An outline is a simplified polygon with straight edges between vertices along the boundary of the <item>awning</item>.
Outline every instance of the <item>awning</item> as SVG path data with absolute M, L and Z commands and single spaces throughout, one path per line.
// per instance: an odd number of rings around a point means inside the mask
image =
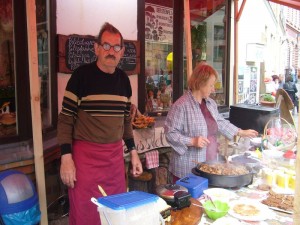
M 286 6 L 297 9 L 298 10 L 300 10 L 300 1 L 298 0 L 269 0 L 269 1 L 280 4 Z

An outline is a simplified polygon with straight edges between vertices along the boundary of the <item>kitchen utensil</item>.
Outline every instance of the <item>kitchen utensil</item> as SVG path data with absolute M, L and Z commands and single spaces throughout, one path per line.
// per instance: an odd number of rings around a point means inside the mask
M 185 187 L 175 184 L 168 184 L 164 185 L 159 185 L 156 189 L 157 194 L 162 198 L 170 205 L 174 208 L 179 209 L 186 207 L 187 207 L 190 205 L 190 201 L 189 200 L 191 196 L 188 192 L 188 189 Z
M 237 195 L 232 191 L 227 189 L 221 188 L 210 188 L 208 189 L 203 191 L 203 193 L 207 196 L 208 196 L 213 200 L 219 200 L 223 202 L 228 202 L 233 199 L 237 197 Z
M 240 154 L 231 156 L 229 157 L 229 161 L 234 164 L 242 164 L 246 165 L 250 167 L 257 172 L 261 169 L 261 163 L 259 159 L 255 157 L 251 156 L 252 155 L 247 152 L 243 153 L 245 154 Z
M 216 210 L 217 208 L 210 196 L 207 196 L 208 199 L 214 207 Z
M 191 203 L 191 204 L 201 208 L 206 209 L 201 205 L 193 203 Z M 215 209 L 211 208 L 211 211 L 217 211 L 217 209 Z
M 225 153 L 224 151 L 225 162 L 228 164 L 229 163 L 228 158 L 228 146 L 229 142 L 227 138 L 225 138 Z
M 238 187 L 242 187 L 251 184 L 253 180 L 253 177 L 255 173 L 256 172 L 249 167 L 250 166 L 245 165 L 246 169 L 247 167 L 248 172 L 247 174 L 239 175 L 220 175 L 208 173 L 200 170 L 198 166 L 192 169 L 192 173 L 194 173 L 194 174 L 208 179 L 208 181 L 209 185 L 217 187 L 229 188 Z M 203 163 L 208 164 L 212 164 L 217 163 L 213 161 L 209 162 L 208 161 Z
M 229 203 L 218 201 L 220 200 L 217 200 L 213 202 L 211 201 L 205 201 L 203 204 L 204 209 L 207 215 L 210 219 L 215 220 L 224 216 L 228 213 L 228 211 L 230 208 L 228 204 Z
M 107 195 L 103 188 L 99 185 L 98 184 L 98 188 L 101 193 L 103 196 L 107 196 Z

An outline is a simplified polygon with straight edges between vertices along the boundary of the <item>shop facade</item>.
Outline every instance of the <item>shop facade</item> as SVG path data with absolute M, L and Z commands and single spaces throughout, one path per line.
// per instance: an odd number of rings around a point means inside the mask
M 59 158 L 59 149 L 56 142 L 56 130 L 57 116 L 60 110 L 64 89 L 71 73 L 62 72 L 59 67 L 59 61 L 62 57 L 58 47 L 61 41 L 57 36 L 62 35 L 96 36 L 103 23 L 107 21 L 119 28 L 126 40 L 138 43 L 138 53 L 133 58 L 136 73 L 131 73 L 129 77 L 133 88 L 133 103 L 137 105 L 141 112 L 151 115 L 166 115 L 171 104 L 182 95 L 186 89 L 189 59 L 193 69 L 196 64 L 205 61 L 214 67 L 219 72 L 219 78 L 215 86 L 216 92 L 212 97 L 216 100 L 221 110 L 228 110 L 230 104 L 246 100 L 243 98 L 235 100 L 236 93 L 237 75 L 235 71 L 234 36 L 234 1 L 229 0 L 203 1 L 192 0 L 188 1 L 131 0 L 123 1 L 116 0 L 110 1 L 70 1 L 60 0 L 54 1 L 36 0 L 36 20 L 39 84 L 44 156 L 47 163 Z M 30 50 L 28 46 L 26 4 L 25 0 L 5 0 L 0 3 L 1 12 L 0 41 L 0 102 L 1 112 L 0 141 L 1 161 L 3 165 L 33 159 L 32 124 L 32 117 L 30 105 L 30 74 L 28 54 Z M 249 81 L 249 86 L 243 86 L 243 90 L 249 87 L 249 95 L 255 93 L 256 103 L 259 92 L 259 83 L 261 71 L 261 59 L 256 57 L 253 65 L 253 58 L 249 57 L 249 72 L 251 80 L 243 80 L 244 84 Z M 185 29 L 188 25 L 190 29 L 191 42 L 186 42 Z M 249 47 L 249 51 L 259 52 L 261 46 L 256 44 Z M 190 51 L 192 58 L 186 50 L 188 45 L 192 46 Z M 185 23 L 190 19 L 190 24 Z M 33 175 L 35 170 L 30 170 Z M 264 4 L 270 4 L 266 0 Z M 31 161 L 30 166 L 35 162 Z

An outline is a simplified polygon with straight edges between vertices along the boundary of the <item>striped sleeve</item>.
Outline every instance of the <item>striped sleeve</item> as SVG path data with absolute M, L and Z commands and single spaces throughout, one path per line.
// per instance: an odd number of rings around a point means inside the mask
M 63 99 L 62 105 L 62 109 L 61 113 L 64 115 L 68 116 L 72 116 L 77 117 L 78 106 L 80 105 L 79 90 L 79 84 L 80 82 L 78 74 L 76 69 L 70 78 L 67 85 Z

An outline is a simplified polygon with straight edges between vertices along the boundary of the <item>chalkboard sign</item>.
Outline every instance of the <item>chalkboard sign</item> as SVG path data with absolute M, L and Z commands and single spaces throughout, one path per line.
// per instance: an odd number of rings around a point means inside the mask
M 66 59 L 66 65 L 68 69 L 72 71 L 74 70 L 81 65 L 84 64 L 90 63 L 96 60 L 96 56 L 94 50 L 94 46 L 95 38 L 91 37 L 70 36 L 67 40 L 65 44 L 66 54 L 67 58 Z
M 125 41 L 124 43 L 125 47 L 125 51 L 123 56 L 120 61 L 118 67 L 124 70 L 125 71 L 131 71 L 135 70 L 136 66 L 137 66 L 137 62 L 136 57 L 138 55 L 137 52 L 137 48 L 135 44 L 133 42 Z
M 92 62 L 96 60 L 96 56 L 94 51 L 94 47 L 95 37 L 88 35 L 68 35 L 70 36 L 62 35 L 58 35 L 59 55 L 58 71 L 65 73 L 72 73 L 75 69 L 81 65 L 86 64 Z M 140 65 L 140 54 L 138 42 L 129 40 L 124 40 L 125 50 L 124 54 L 119 63 L 118 67 L 124 70 L 128 75 L 137 74 L 139 73 Z

